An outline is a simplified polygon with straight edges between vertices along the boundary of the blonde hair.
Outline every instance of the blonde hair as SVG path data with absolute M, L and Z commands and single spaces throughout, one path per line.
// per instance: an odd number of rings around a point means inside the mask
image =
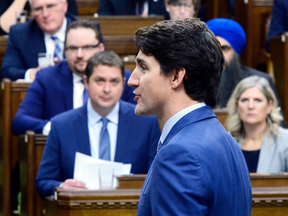
M 267 124 L 265 132 L 269 137 L 273 136 L 278 137 L 278 128 L 283 118 L 280 112 L 281 108 L 278 105 L 276 97 L 267 80 L 267 79 L 257 76 L 250 76 L 240 81 L 234 90 L 227 104 L 228 112 L 228 117 L 225 123 L 227 128 L 227 129 L 236 140 L 238 142 L 242 140 L 245 136 L 245 133 L 242 121 L 238 112 L 237 111 L 237 103 L 240 97 L 245 90 L 249 88 L 256 87 L 264 94 L 267 99 L 267 104 L 271 99 L 273 102 L 273 106 L 271 111 L 266 118 Z

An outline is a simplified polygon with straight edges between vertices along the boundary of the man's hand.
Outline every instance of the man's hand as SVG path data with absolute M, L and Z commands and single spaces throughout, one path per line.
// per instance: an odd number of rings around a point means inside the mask
M 29 77 L 32 81 L 34 81 L 36 76 L 37 72 L 41 69 L 39 65 L 37 68 L 32 68 L 30 72 Z
M 72 190 L 88 190 L 85 186 L 85 184 L 77 180 L 73 179 L 69 179 L 65 180 L 62 186 L 63 189 Z

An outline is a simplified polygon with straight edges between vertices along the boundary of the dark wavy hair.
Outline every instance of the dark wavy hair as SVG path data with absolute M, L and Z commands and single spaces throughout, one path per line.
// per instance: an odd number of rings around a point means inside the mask
M 161 72 L 165 75 L 169 74 L 175 69 L 185 68 L 186 74 L 184 81 L 184 85 L 186 93 L 192 99 L 200 102 L 204 102 L 212 107 L 214 107 L 216 103 L 216 98 L 219 87 L 221 75 L 223 68 L 224 58 L 221 49 L 220 44 L 214 35 L 207 27 L 205 23 L 195 18 L 191 18 L 184 20 L 167 20 L 158 22 L 151 26 L 138 29 L 135 33 L 135 37 L 136 47 L 146 55 L 153 55 L 156 60 L 160 63 Z

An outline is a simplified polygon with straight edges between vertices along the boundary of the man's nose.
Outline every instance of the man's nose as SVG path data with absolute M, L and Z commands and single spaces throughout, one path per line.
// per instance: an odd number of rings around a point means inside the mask
M 137 73 L 136 68 L 135 68 L 130 77 L 128 81 L 129 82 L 127 82 L 130 87 L 137 87 L 139 84 L 139 79 L 137 77 Z

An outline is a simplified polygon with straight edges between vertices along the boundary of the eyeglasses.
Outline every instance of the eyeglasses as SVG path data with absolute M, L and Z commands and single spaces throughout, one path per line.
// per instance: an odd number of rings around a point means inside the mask
M 186 9 L 187 10 L 192 8 L 193 5 L 181 3 L 173 3 L 172 6 L 177 9 L 180 9 L 183 5 L 184 9 Z
M 80 47 L 74 46 L 70 46 L 65 48 L 66 51 L 72 53 L 72 54 L 76 54 L 80 48 L 84 53 L 88 53 L 92 51 L 99 46 L 101 42 L 100 42 L 96 45 L 88 45 Z
M 47 9 L 50 13 L 51 12 L 57 9 L 57 6 L 61 3 L 63 2 L 58 2 L 60 3 L 48 4 L 46 7 L 46 11 Z M 38 15 L 43 14 L 44 7 L 40 6 L 40 7 L 33 8 L 33 11 L 34 15 Z

